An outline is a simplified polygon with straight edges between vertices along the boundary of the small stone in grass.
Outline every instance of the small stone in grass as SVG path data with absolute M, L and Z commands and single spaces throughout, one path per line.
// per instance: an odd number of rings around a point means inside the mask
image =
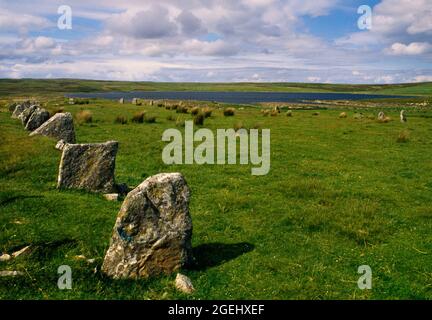
M 24 275 L 24 273 L 20 271 L 0 271 L 0 277 L 9 277 L 20 276 Z
M 12 252 L 12 257 L 15 258 L 25 253 L 30 247 L 31 246 L 27 246 L 25 247 L 20 250 L 13 253 Z
M 119 199 L 119 194 L 115 193 L 112 193 L 108 194 L 104 194 L 104 197 L 109 201 L 118 201 Z
M 178 290 L 184 293 L 189 294 L 193 293 L 195 290 L 191 281 L 188 277 L 182 274 L 178 273 L 175 280 L 175 285 Z
M 4 255 L 0 255 L 0 262 L 2 262 L 7 261 L 11 259 L 11 256 L 8 254 L 2 254 Z

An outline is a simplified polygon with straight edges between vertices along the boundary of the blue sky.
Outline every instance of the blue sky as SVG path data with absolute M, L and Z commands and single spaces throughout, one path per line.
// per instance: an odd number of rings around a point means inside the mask
M 40 0 L 36 4 L 29 0 L 0 0 L 0 78 L 75 78 L 150 81 L 201 81 L 205 82 L 272 81 L 339 83 L 387 83 L 432 81 L 432 0 L 426 0 L 220 0 L 140 0 L 118 1 L 76 0 L 72 1 Z M 361 15 L 356 10 L 362 5 L 369 5 L 372 11 L 372 29 L 361 31 L 356 23 Z M 71 7 L 72 30 L 59 30 L 57 21 L 61 15 L 56 12 L 62 4 Z

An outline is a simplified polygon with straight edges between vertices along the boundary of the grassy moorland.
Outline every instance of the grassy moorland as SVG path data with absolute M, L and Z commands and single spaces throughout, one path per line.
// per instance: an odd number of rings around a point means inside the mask
M 4 104 L 0 111 L 0 252 L 13 252 L 31 244 L 31 252 L 10 261 L 0 263 L 0 270 L 17 270 L 25 272 L 24 277 L 0 278 L 0 299 L 357 299 L 432 299 L 432 243 L 430 233 L 432 225 L 432 105 L 407 108 L 408 124 L 398 122 L 398 111 L 403 105 L 391 107 L 385 111 L 394 121 L 380 123 L 373 119 L 354 119 L 354 110 L 347 110 L 348 118 L 339 119 L 340 110 L 322 110 L 315 116 L 313 111 L 294 111 L 289 118 L 283 112 L 277 116 L 263 116 L 258 108 L 238 108 L 234 117 L 224 117 L 221 109 L 215 109 L 211 117 L 205 120 L 204 126 L 213 130 L 237 126 L 271 128 L 271 170 L 267 176 L 251 176 L 251 165 L 165 165 L 160 157 L 165 143 L 160 140 L 164 129 L 175 127 L 183 130 L 179 123 L 193 116 L 162 108 L 118 103 L 104 100 L 92 100 L 86 105 L 68 105 L 61 99 L 47 97 L 42 103 L 51 111 L 60 107 L 76 116 L 80 110 L 90 110 L 93 119 L 91 123 L 75 124 L 78 143 L 118 140 L 120 144 L 116 166 L 116 180 L 135 187 L 149 176 L 162 172 L 182 172 L 192 191 L 190 208 L 194 226 L 193 243 L 196 266 L 183 272 L 192 279 L 197 291 L 188 297 L 179 293 L 173 287 L 174 275 L 139 281 L 115 281 L 104 277 L 100 269 L 121 202 L 107 202 L 102 195 L 72 190 L 56 190 L 56 183 L 60 152 L 54 149 L 55 141 L 44 137 L 30 137 L 17 120 L 12 119 Z M 60 291 L 57 287 L 57 267 L 68 264 L 73 269 L 73 290 Z M 360 291 L 357 286 L 357 267 L 370 264 L 373 272 L 373 290 Z M 139 110 L 156 117 L 156 123 L 133 123 L 129 120 Z M 128 124 L 114 124 L 117 115 L 129 119 Z M 94 259 L 95 263 L 75 259 L 79 254 Z M 364 115 L 376 116 L 378 110 L 364 109 Z M 397 142 L 401 132 L 406 140 Z
M 70 92 L 135 91 L 244 91 L 277 92 L 328 92 L 351 93 L 362 93 L 392 95 L 430 95 L 432 91 L 432 82 L 384 85 L 363 85 L 329 84 L 293 83 L 167 83 L 145 82 L 104 81 L 92 80 L 62 79 L 25 79 L 21 80 L 5 79 L 0 79 L 0 96 L 20 95 L 21 93 L 39 96 L 42 95 L 53 95 Z

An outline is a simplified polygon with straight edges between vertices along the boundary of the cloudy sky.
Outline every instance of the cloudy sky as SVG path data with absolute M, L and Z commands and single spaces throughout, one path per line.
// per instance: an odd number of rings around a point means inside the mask
M 432 81 L 432 0 L 132 0 L 124 1 L 114 0 L 0 0 L 0 78 L 73 78 L 150 81 L 201 81 L 205 82 L 264 81 L 323 82 L 342 83 L 386 83 Z M 72 9 L 72 29 L 58 28 L 59 8 L 64 4 Z M 358 7 L 368 5 L 372 10 L 372 25 L 370 29 L 360 29 Z M 68 20 L 60 19 L 62 26 Z

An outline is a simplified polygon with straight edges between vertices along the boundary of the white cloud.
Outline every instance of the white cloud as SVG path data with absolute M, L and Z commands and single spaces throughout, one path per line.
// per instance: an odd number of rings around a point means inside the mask
M 194 14 L 189 11 L 185 10 L 184 9 L 181 13 L 176 19 L 179 23 L 180 24 L 182 33 L 188 35 L 202 34 L 207 32 L 207 31 L 203 26 L 202 21 L 195 16 Z
M 72 5 L 73 19 L 80 17 L 91 19 L 93 23 L 74 21 L 73 30 L 62 33 L 56 30 L 57 6 L 64 3 L 60 0 L 39 0 L 37 6 L 30 0 L 4 1 L 4 9 L 0 9 L 0 53 L 0 76 L 57 76 L 114 79 L 168 81 L 278 81 L 343 82 L 364 81 L 380 83 L 410 81 L 431 75 L 431 70 L 415 70 L 412 66 L 418 60 L 424 65 L 431 61 L 432 0 L 382 0 L 374 9 L 374 23 L 372 31 L 352 33 L 333 42 L 325 37 L 309 33 L 307 22 L 316 17 L 328 14 L 334 9 L 353 10 L 353 19 L 357 16 L 355 8 L 341 0 L 244 0 L 238 1 L 216 0 L 130 0 L 126 1 L 110 0 L 74 0 Z
M 177 25 L 170 19 L 169 12 L 165 7 L 156 4 L 150 6 L 148 10 L 135 12 L 129 11 L 121 14 L 117 14 L 108 19 L 107 24 L 108 29 L 114 34 L 132 37 L 138 39 L 155 39 L 172 36 L 177 33 Z
M 31 30 L 32 31 L 43 29 L 49 27 L 53 25 L 48 19 L 41 17 L 29 14 L 22 14 L 3 9 L 0 8 L 0 30 L 5 31 L 17 31 L 21 33 L 25 33 Z
M 419 75 L 421 76 L 415 76 L 412 80 L 412 82 L 432 82 L 432 75 L 428 76 L 424 75 Z
M 428 52 L 432 51 L 432 45 L 428 43 L 422 43 L 414 42 L 407 45 L 400 43 L 395 43 L 389 48 L 388 53 L 394 55 L 421 55 Z
M 307 77 L 307 81 L 310 82 L 320 82 L 321 80 L 321 78 L 319 77 L 313 76 L 309 76 L 311 77 Z

